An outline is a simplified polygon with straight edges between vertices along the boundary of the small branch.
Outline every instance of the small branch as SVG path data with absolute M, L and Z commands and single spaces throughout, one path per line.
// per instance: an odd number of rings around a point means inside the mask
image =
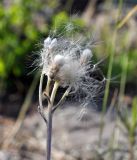
M 52 115 L 58 107 L 64 102 L 69 93 L 71 89 L 71 87 L 69 87 L 65 92 L 60 100 L 57 104 L 52 110 Z
M 38 111 L 41 116 L 47 125 L 47 120 L 45 114 L 44 116 L 44 112 L 42 108 L 43 107 L 38 106 Z
M 39 88 L 39 108 L 40 106 L 42 111 L 43 110 L 42 97 L 42 88 L 43 84 L 44 74 L 41 74 Z
M 47 83 L 46 88 L 44 92 L 46 92 L 46 94 L 49 98 L 50 91 L 50 88 L 51 80 L 49 76 L 47 78 Z
M 55 99 L 55 96 L 57 92 L 59 86 L 59 82 L 55 81 L 54 85 L 51 96 L 50 100 L 51 104 L 52 107 Z
M 48 101 L 48 103 L 52 104 L 51 103 L 50 98 L 47 94 L 48 93 L 44 92 L 44 95 Z
M 39 88 L 39 101 L 38 112 L 39 112 L 41 116 L 44 120 L 46 123 L 47 125 L 47 120 L 45 115 L 44 114 L 43 106 L 42 101 L 42 88 L 43 84 L 44 74 L 41 74 Z

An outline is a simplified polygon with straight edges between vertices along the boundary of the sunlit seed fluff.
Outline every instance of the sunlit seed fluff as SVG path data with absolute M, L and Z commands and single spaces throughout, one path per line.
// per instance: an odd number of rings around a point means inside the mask
M 93 77 L 91 73 L 93 70 L 91 67 L 91 59 L 93 55 L 91 50 L 87 48 L 83 50 L 85 44 L 85 40 L 83 39 L 76 40 L 68 38 L 60 37 L 52 39 L 53 38 L 48 37 L 48 38 L 44 40 L 44 47 L 41 51 L 40 54 L 40 61 L 39 66 L 42 67 L 42 74 L 43 74 L 49 77 L 54 81 L 58 81 L 62 87 L 71 87 L 71 93 L 77 93 L 76 98 L 77 96 L 81 96 L 81 92 L 85 100 L 85 101 L 90 100 L 97 96 L 100 92 L 102 87 L 102 85 L 99 80 Z
M 65 57 L 61 55 L 59 55 L 59 54 L 55 56 L 53 62 L 56 66 L 62 66 L 65 62 Z
M 50 50 L 51 49 L 57 46 L 57 39 L 55 37 L 51 42 L 49 46 Z
M 64 56 L 58 54 L 58 55 L 55 56 L 52 63 L 51 64 L 49 71 L 49 77 L 52 79 L 57 80 L 57 78 L 58 80 L 57 75 L 60 69 L 64 64 L 65 63 L 65 59 Z
M 52 38 L 48 37 L 44 40 L 44 48 L 50 47 L 49 46 L 51 43 L 51 39 Z
M 62 86 L 65 87 L 70 85 L 74 87 L 75 88 L 80 84 L 81 78 L 82 77 L 85 75 L 85 71 L 84 69 L 81 65 L 77 60 L 72 60 L 70 57 L 70 61 L 68 57 L 67 56 L 67 61 L 60 69 L 57 74 L 57 79 L 59 79 Z
M 80 58 L 81 65 L 82 64 L 88 63 L 91 59 L 93 55 L 92 54 L 91 50 L 89 49 L 85 49 L 82 53 L 82 54 Z

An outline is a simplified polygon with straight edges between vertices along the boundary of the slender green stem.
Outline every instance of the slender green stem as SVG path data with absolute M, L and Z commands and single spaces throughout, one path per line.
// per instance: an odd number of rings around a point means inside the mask
M 112 73 L 113 63 L 115 51 L 116 44 L 117 30 L 116 26 L 113 34 L 112 41 L 110 45 L 110 46 L 107 48 L 110 49 L 109 47 L 110 47 L 111 47 L 110 53 L 109 66 L 108 65 L 107 79 L 108 79 L 106 83 L 105 92 L 105 93 L 103 101 L 103 106 L 101 119 L 101 123 L 99 137 L 99 146 L 101 145 L 102 135 L 104 127 L 104 118 L 106 110 L 107 103 L 109 92 L 110 85 L 110 81 Z M 119 10 L 118 14 L 116 18 L 116 23 L 121 13 L 123 2 L 123 0 L 120 0 L 119 6 Z
M 107 79 L 108 79 L 106 83 L 105 92 L 104 98 L 103 101 L 103 105 L 101 119 L 101 123 L 99 135 L 99 146 L 101 145 L 102 137 L 102 135 L 104 127 L 104 118 L 106 110 L 107 102 L 109 93 L 110 83 L 111 76 L 112 72 L 113 62 L 115 50 L 115 46 L 114 46 L 116 39 L 117 31 L 115 30 L 113 39 L 113 43 L 111 47 L 112 47 L 112 49 L 110 53 L 109 65 L 108 68 Z
M 123 100 L 123 96 L 125 91 L 125 86 L 127 77 L 127 73 L 128 61 L 128 55 L 125 55 L 124 59 L 123 60 L 124 65 L 122 67 L 122 72 L 120 84 L 120 89 L 119 100 L 118 107 L 120 107 Z

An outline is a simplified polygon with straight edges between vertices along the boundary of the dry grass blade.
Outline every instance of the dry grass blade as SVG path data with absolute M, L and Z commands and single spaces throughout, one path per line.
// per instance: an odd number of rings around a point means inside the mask
M 33 81 L 30 87 L 25 99 L 23 105 L 22 103 L 21 109 L 15 124 L 13 127 L 13 128 L 9 134 L 8 132 L 8 135 L 4 138 L 6 138 L 4 144 L 3 143 L 3 148 L 8 148 L 8 147 L 17 134 L 21 127 L 26 114 L 26 112 L 27 112 L 31 102 L 33 94 L 34 94 L 34 89 L 35 91 L 38 81 L 38 79 L 39 73 L 37 73 L 33 80 Z
M 122 26 L 123 28 L 123 26 L 131 17 L 132 16 L 137 12 L 137 5 L 134 7 L 133 7 L 130 11 L 120 23 L 118 24 L 117 29 L 120 29 Z

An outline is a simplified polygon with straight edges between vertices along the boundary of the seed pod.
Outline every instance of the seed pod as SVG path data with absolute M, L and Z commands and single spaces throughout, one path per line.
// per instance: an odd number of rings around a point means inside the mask
M 56 76 L 59 70 L 59 67 L 53 64 L 50 69 L 49 72 L 49 77 L 52 79 L 56 79 L 57 76 Z
M 91 50 L 89 49 L 85 49 L 82 54 L 80 58 L 81 65 L 82 64 L 88 63 L 91 59 L 92 55 L 93 57 Z
M 58 55 L 55 56 L 50 69 L 49 74 L 49 75 L 51 79 L 55 79 L 57 76 L 57 74 L 62 66 L 64 65 L 65 61 L 65 60 L 64 56 L 58 54 Z
M 65 62 L 65 57 L 61 55 L 59 55 L 59 54 L 55 56 L 53 62 L 55 65 L 61 67 Z

